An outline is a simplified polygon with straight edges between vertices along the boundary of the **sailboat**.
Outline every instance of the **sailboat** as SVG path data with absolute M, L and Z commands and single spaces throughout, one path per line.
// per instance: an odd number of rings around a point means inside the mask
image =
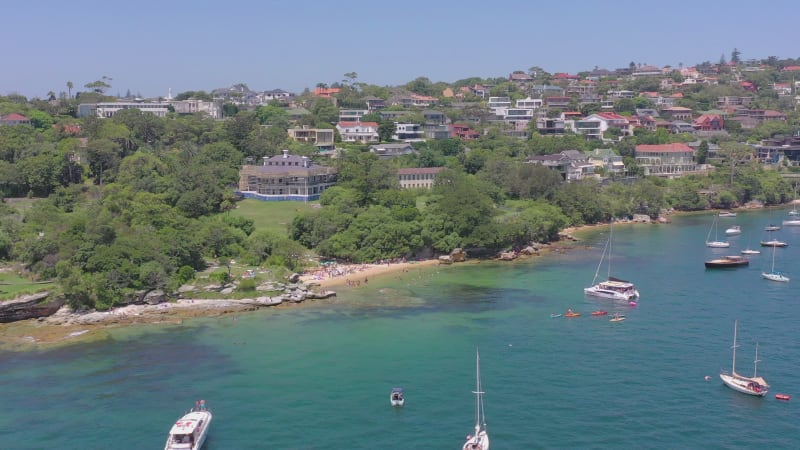
M 611 244 L 613 236 L 613 223 L 610 227 L 609 239 L 606 243 L 591 286 L 584 289 L 584 294 L 598 297 L 629 301 L 639 297 L 639 292 L 631 282 L 611 277 Z M 596 283 L 606 253 L 608 253 L 608 271 L 607 280 Z
M 476 408 L 475 412 L 476 420 L 474 435 L 468 435 L 467 439 L 461 450 L 489 450 L 489 437 L 486 429 L 485 414 L 483 402 L 483 393 L 480 378 L 480 371 L 479 354 L 476 348 L 476 391 L 473 392 L 476 396 Z
M 756 345 L 756 353 L 754 363 L 754 373 L 753 377 L 747 377 L 740 375 L 735 372 L 735 366 L 736 358 L 738 319 L 735 323 L 734 336 L 732 367 L 731 373 L 721 372 L 720 377 L 725 385 L 739 392 L 750 395 L 763 397 L 767 394 L 769 386 L 767 382 L 761 377 L 757 376 L 758 354 L 758 345 Z
M 772 267 L 770 273 L 762 272 L 762 277 L 767 280 L 779 282 L 788 282 L 790 281 L 789 277 L 785 276 L 780 272 L 775 272 L 775 254 L 778 246 L 773 246 Z
M 706 246 L 713 248 L 726 248 L 730 247 L 730 243 L 726 241 L 718 241 L 718 222 L 716 216 L 713 222 L 706 239 Z M 713 241 L 710 240 L 710 235 L 713 230 L 715 234 L 715 237 Z

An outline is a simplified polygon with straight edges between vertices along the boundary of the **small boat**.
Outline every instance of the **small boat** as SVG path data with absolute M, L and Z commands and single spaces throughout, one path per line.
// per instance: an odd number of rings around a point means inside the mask
M 742 233 L 741 228 L 739 225 L 735 225 L 726 229 L 725 234 L 730 236 L 733 235 L 738 235 Z
M 775 395 L 775 398 L 779 400 L 783 400 L 787 401 L 791 399 L 791 396 L 787 394 L 781 394 L 779 393 Z
M 725 385 L 738 392 L 749 395 L 763 397 L 768 393 L 769 384 L 763 378 L 757 376 L 758 352 L 758 345 L 756 345 L 756 354 L 754 362 L 754 373 L 753 377 L 745 377 L 735 372 L 736 349 L 737 347 L 736 341 L 737 337 L 738 321 L 735 321 L 735 325 L 733 349 L 732 368 L 731 373 L 721 372 L 720 377 Z
M 783 226 L 800 226 L 800 218 L 796 218 L 794 219 L 786 220 L 782 221 Z
M 771 239 L 773 240 L 765 241 L 760 241 L 760 245 L 763 247 L 782 247 L 780 248 L 788 247 L 788 243 L 786 242 L 775 239 Z
M 610 227 L 609 237 L 606 243 L 591 286 L 584 289 L 584 294 L 586 295 L 617 300 L 630 300 L 635 298 L 639 298 L 639 293 L 634 284 L 628 281 L 611 277 L 611 246 L 613 234 L 613 223 Z M 606 255 L 608 252 L 608 269 L 607 280 L 596 283 L 601 268 Z
M 791 279 L 780 272 L 775 272 L 775 256 L 777 247 L 773 247 L 772 267 L 770 272 L 762 272 L 762 278 L 772 281 L 781 282 L 789 282 Z
M 563 314 L 558 314 L 552 313 L 554 314 L 550 314 L 550 318 L 558 318 L 563 316 Z
M 749 265 L 749 260 L 741 256 L 729 255 L 730 256 L 725 256 L 706 261 L 705 262 L 705 268 L 734 268 L 741 267 Z
M 625 320 L 625 316 L 623 315 L 618 314 L 614 314 L 612 318 L 608 321 L 613 322 L 620 322 Z
M 743 250 L 742 249 L 740 253 L 746 255 L 756 255 L 761 253 L 761 251 L 759 250 L 754 250 L 749 248 Z
M 781 226 L 776 225 L 772 224 L 770 224 L 763 229 L 766 231 L 777 231 L 781 229 Z
M 599 310 L 598 311 L 594 311 L 590 314 L 593 316 L 598 316 L 607 315 L 608 313 L 607 311 Z
M 394 387 L 391 392 L 390 397 L 390 404 L 393 406 L 404 406 L 404 393 L 402 387 Z
M 476 350 L 476 391 L 472 392 L 476 395 L 476 408 L 475 413 L 476 421 L 474 431 L 474 435 L 467 435 L 466 441 L 463 445 L 462 450 L 489 450 L 489 438 L 486 426 L 485 413 L 483 399 L 483 393 L 480 378 L 479 356 Z
M 737 213 L 729 211 L 726 211 L 722 210 L 724 211 L 719 211 L 718 216 L 719 217 L 727 218 L 736 217 L 737 215 Z
M 203 445 L 207 437 L 210 424 L 212 420 L 212 415 L 203 399 L 196 403 L 196 407 L 181 417 L 171 428 L 165 446 L 165 450 L 199 450 Z
M 718 240 L 718 222 L 716 216 L 708 233 L 705 245 L 711 248 L 726 248 L 730 247 L 730 243 L 723 241 Z M 714 240 L 710 240 L 710 236 L 712 231 L 714 231 L 715 236 Z
M 579 317 L 581 316 L 581 313 L 569 311 L 568 312 L 564 314 L 564 317 L 570 318 Z

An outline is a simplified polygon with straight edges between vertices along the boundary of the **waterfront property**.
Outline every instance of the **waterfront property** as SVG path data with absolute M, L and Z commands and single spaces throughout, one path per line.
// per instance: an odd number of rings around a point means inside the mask
M 673 143 L 671 144 L 645 145 L 637 145 L 635 148 L 635 157 L 637 165 L 643 168 L 645 175 L 669 177 L 678 177 L 685 174 L 697 171 L 698 167 L 694 160 L 694 150 L 685 144 L 681 143 Z
M 280 201 L 285 200 L 306 201 L 319 199 L 322 192 L 336 184 L 337 172 L 336 168 L 313 164 L 309 158 L 288 154 L 288 150 L 283 150 L 282 155 L 264 158 L 263 165 L 245 165 L 241 167 L 238 192 L 245 197 L 266 200 Z

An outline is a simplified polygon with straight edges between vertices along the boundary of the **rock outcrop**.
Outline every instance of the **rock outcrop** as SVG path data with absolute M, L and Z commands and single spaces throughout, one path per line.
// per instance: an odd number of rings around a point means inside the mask
M 65 300 L 59 297 L 57 298 L 48 292 L 42 292 L 17 298 L 12 300 L 0 302 L 0 323 L 6 323 L 29 319 L 49 316 L 53 314 L 57 311 L 65 304 Z

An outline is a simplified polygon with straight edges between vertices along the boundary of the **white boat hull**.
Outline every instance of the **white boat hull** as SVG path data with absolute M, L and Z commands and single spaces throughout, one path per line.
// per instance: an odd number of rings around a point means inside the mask
M 404 399 L 397 400 L 395 399 L 391 399 L 390 402 L 392 406 L 403 406 L 404 404 Z
M 639 292 L 636 290 L 621 292 L 600 288 L 598 284 L 584 289 L 585 295 L 609 299 L 630 301 L 639 297 Z
M 782 222 L 783 226 L 800 226 L 800 220 L 786 220 Z
M 200 411 L 193 411 L 181 417 L 171 429 L 165 445 L 165 450 L 197 450 L 201 449 L 207 437 L 211 422 L 213 417 L 210 411 L 206 410 Z M 195 422 L 190 429 L 182 429 L 179 424 L 187 422 Z
M 725 373 L 721 373 L 720 377 L 724 384 L 735 391 L 749 395 L 763 397 L 768 393 L 768 388 L 762 386 L 749 380 L 744 379 Z
M 710 242 L 706 242 L 706 246 L 712 248 L 728 248 L 730 247 L 730 243 L 722 241 L 708 241 Z
M 475 436 L 471 436 L 465 443 L 462 448 L 462 450 L 489 450 L 489 439 L 488 435 L 485 431 L 481 431 Z
M 763 278 L 771 281 L 782 282 L 788 282 L 790 281 L 789 277 L 787 277 L 784 275 L 776 273 L 770 273 L 762 272 L 762 276 Z

